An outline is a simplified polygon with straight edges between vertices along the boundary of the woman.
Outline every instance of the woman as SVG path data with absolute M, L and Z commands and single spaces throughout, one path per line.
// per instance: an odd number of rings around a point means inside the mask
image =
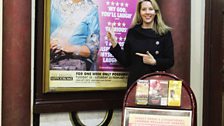
M 52 70 L 94 70 L 94 65 L 99 47 L 99 34 L 100 32 L 98 16 L 98 9 L 96 5 L 90 0 L 51 0 L 51 16 L 50 20 L 51 24 L 50 31 L 50 47 L 51 51 L 50 68 Z
M 109 51 L 118 61 L 123 66 L 128 68 L 129 72 L 128 83 L 128 87 L 137 80 L 137 79 L 146 74 L 157 71 L 164 71 L 172 67 L 174 63 L 174 59 L 173 44 L 170 28 L 163 22 L 160 10 L 158 5 L 155 0 L 140 0 L 137 5 L 137 9 L 132 23 L 132 28 L 129 29 L 124 46 L 123 51 L 120 46 L 117 42 L 113 30 L 107 32 L 107 36 L 112 45 Z

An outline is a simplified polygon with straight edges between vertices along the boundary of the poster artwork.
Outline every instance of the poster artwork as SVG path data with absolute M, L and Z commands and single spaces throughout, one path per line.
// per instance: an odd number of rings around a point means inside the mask
M 112 1 L 108 0 L 82 0 L 78 3 L 73 3 L 72 0 L 51 0 L 49 7 L 50 11 L 49 29 L 50 35 L 49 39 L 50 43 L 49 56 L 49 78 L 49 90 L 53 90 L 63 88 L 83 88 L 89 88 L 89 90 L 121 89 L 126 88 L 128 72 L 127 72 L 108 51 L 111 45 L 106 36 L 106 32 L 113 26 L 116 34 L 118 43 L 123 47 L 128 29 L 129 28 L 136 9 L 137 0 L 116 0 Z

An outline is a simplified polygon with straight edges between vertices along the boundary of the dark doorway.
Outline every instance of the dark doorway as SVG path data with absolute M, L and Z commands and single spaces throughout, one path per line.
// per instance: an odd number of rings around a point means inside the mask
M 223 33 L 223 10 L 222 11 L 223 5 L 223 1 L 221 0 L 206 0 L 205 17 L 205 43 L 204 64 L 204 82 L 203 109 L 203 126 L 222 126 L 222 97 L 223 87 L 222 77 L 223 55 L 223 41 L 222 37 Z

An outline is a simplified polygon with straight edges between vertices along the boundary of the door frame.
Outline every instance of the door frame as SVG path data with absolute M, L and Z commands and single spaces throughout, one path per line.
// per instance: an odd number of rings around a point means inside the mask
M 204 75 L 203 106 L 203 126 L 221 126 L 222 114 L 222 89 L 221 74 L 220 70 L 222 65 L 221 48 L 221 39 L 222 33 L 221 35 L 222 29 L 219 27 L 222 26 L 222 0 L 206 0 L 205 7 L 205 35 L 204 40 L 205 38 L 204 53 Z

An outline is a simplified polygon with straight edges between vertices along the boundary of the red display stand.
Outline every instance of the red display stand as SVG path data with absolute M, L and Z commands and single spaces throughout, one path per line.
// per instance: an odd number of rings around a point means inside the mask
M 152 109 L 153 110 L 172 111 L 175 115 L 175 112 L 184 111 L 190 111 L 191 113 L 191 120 L 189 125 L 192 126 L 196 126 L 197 124 L 197 114 L 196 101 L 195 96 L 189 85 L 183 80 L 172 74 L 167 73 L 163 72 L 154 72 L 156 73 L 147 74 L 143 76 L 140 78 L 138 79 L 145 80 L 155 79 L 162 80 L 182 80 L 182 84 L 181 101 L 181 105 L 179 106 L 172 106 L 146 105 L 137 105 L 135 101 L 135 100 L 137 81 L 131 85 L 131 86 L 126 92 L 123 104 L 122 122 L 122 126 L 127 126 L 132 124 L 127 123 L 127 120 L 129 120 L 129 115 L 127 115 L 125 111 L 128 108 L 141 111 L 142 112 L 144 112 Z M 169 126 L 171 126 L 167 124 L 169 123 L 166 124 Z M 148 114 L 144 115 L 147 116 L 147 115 Z M 126 124 L 125 122 L 126 120 Z

